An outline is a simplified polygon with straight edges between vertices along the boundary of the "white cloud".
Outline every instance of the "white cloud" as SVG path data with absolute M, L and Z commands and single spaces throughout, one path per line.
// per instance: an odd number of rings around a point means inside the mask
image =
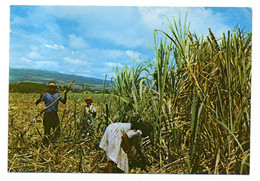
M 33 51 L 29 53 L 28 54 L 27 56 L 32 59 L 41 59 L 42 57 L 37 51 Z
M 92 49 L 87 49 L 85 52 L 88 59 L 88 60 L 99 61 L 100 61 L 99 63 L 105 62 L 104 61 L 104 57 L 107 60 L 116 60 L 125 58 L 125 52 L 120 50 L 114 49 L 107 49 L 96 48 Z
M 31 69 L 33 66 L 33 68 L 37 68 L 36 69 L 45 67 L 46 68 L 50 67 L 53 68 L 59 64 L 57 62 L 49 61 L 37 61 L 33 62 Z
M 74 59 L 67 57 L 64 58 L 65 61 L 74 65 L 83 65 L 88 63 L 84 61 L 79 59 Z
M 85 48 L 89 47 L 89 46 L 85 40 L 80 36 L 77 36 L 73 34 L 69 35 L 69 44 L 70 48 L 77 49 Z
M 142 37 L 143 32 L 141 30 L 139 33 L 135 31 L 139 31 L 136 29 L 132 31 L 129 29 L 122 30 L 125 28 L 122 28 L 121 32 L 116 31 L 108 32 L 102 32 L 98 35 L 105 40 L 113 43 L 113 44 L 129 48 L 134 48 L 142 46 L 146 40 L 144 37 L 143 35 Z
M 131 58 L 137 58 L 141 56 L 142 54 L 138 52 L 130 51 L 132 50 L 128 50 L 124 52 L 127 53 L 125 54 Z
M 32 61 L 30 59 L 23 57 L 20 59 L 26 63 L 31 63 Z
M 54 44 L 52 45 L 46 44 L 43 45 L 47 48 L 58 50 L 59 48 L 64 49 L 64 46 L 62 45 Z
M 214 33 L 220 34 L 230 28 L 223 22 L 225 22 L 225 18 L 224 14 L 216 13 L 210 9 L 202 8 L 186 8 L 158 7 L 140 7 L 141 18 L 144 24 L 149 27 L 152 28 L 159 29 L 167 32 L 169 23 L 167 19 L 167 17 L 174 26 L 173 19 L 175 19 L 178 24 L 179 16 L 180 15 L 182 26 L 184 22 L 186 12 L 188 13 L 187 16 L 187 25 L 189 22 L 191 23 L 190 28 L 191 33 L 195 32 L 197 36 L 206 35 L 208 35 L 208 28 L 211 28 Z
M 12 20 L 11 22 L 10 20 L 10 25 L 17 25 L 15 26 L 19 25 L 22 25 L 28 23 L 25 18 L 23 18 L 18 16 L 14 16 Z
M 86 6 L 42 6 L 44 7 L 40 7 L 43 12 L 44 13 L 48 14 L 54 17 L 56 17 L 60 19 L 65 19 L 69 20 L 74 21 L 80 18 L 81 19 L 85 17 L 90 14 L 90 12 L 86 10 Z M 91 7 L 90 9 L 92 9 Z
M 121 63 L 107 62 L 104 64 L 110 67 L 118 67 L 116 66 L 121 67 L 123 66 Z
M 172 20 L 172 17 L 178 18 L 179 12 L 183 20 L 188 9 L 188 21 L 192 21 L 191 30 L 196 32 L 198 35 L 207 33 L 210 26 L 214 32 L 215 31 L 221 32 L 228 27 L 224 25 L 222 16 L 218 14 L 214 14 L 214 12 L 205 8 L 185 8 L 163 7 L 140 7 L 136 8 L 132 7 L 101 7 L 59 6 L 61 7 L 53 6 L 43 6 L 30 13 L 31 17 L 28 17 L 29 23 L 38 28 L 40 24 L 35 21 L 36 18 L 40 18 L 44 23 L 48 22 L 47 27 L 50 33 L 61 39 L 62 27 L 48 17 L 52 17 L 60 19 L 64 19 L 67 21 L 71 21 L 77 24 L 77 27 L 73 27 L 76 31 L 68 35 L 69 47 L 73 49 L 88 48 L 90 47 L 85 38 L 92 37 L 117 45 L 129 48 L 135 48 L 141 46 L 143 46 L 145 41 L 153 44 L 153 29 L 160 29 L 167 30 L 167 25 L 168 23 L 166 17 Z M 12 22 L 22 24 L 25 22 L 24 18 L 15 17 Z M 55 46 L 48 46 L 51 48 L 58 48 Z M 102 14 L 99 13 L 102 9 Z M 64 36 L 64 41 L 67 41 Z
M 166 19 L 166 15 L 169 16 L 169 15 L 171 16 L 177 13 L 174 11 L 178 10 L 176 8 L 162 7 L 139 7 L 139 11 L 141 15 L 141 19 L 144 24 L 150 29 L 152 29 L 161 28 L 164 23 L 163 22 L 167 21 Z
M 230 27 L 226 25 L 225 24 L 225 16 L 223 16 L 223 14 L 218 13 L 214 13 L 212 10 L 203 8 L 195 8 L 193 9 L 189 9 L 188 16 L 189 19 L 187 20 L 191 22 L 190 29 L 190 30 L 193 34 L 194 32 L 199 36 L 201 36 L 203 34 L 205 36 L 209 34 L 208 31 L 209 27 L 211 29 L 213 33 L 217 36 L 222 35 L 223 32 L 227 32 L 228 29 L 230 29 Z
M 73 27 L 81 34 L 82 38 L 96 38 L 103 41 L 107 43 L 112 43 L 112 45 L 118 45 L 131 48 L 143 45 L 144 41 L 146 41 L 143 35 L 147 33 L 147 32 L 139 21 L 137 8 L 133 7 L 68 7 L 60 7 L 58 8 L 50 8 L 47 12 L 58 18 L 63 18 L 67 20 L 72 21 L 77 24 L 78 27 Z

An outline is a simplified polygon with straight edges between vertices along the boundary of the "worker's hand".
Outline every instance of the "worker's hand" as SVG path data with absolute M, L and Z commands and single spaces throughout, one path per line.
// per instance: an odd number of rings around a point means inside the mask
M 39 103 L 40 103 L 43 96 L 44 96 L 44 92 L 43 91 L 40 95 L 39 99 L 35 102 L 36 107 Z
M 63 87 L 64 90 L 65 88 L 65 95 L 69 90 L 70 88 L 67 86 Z
M 131 159 L 135 156 L 134 155 L 131 149 L 127 151 L 127 154 L 130 159 Z
M 44 94 L 44 92 L 41 92 L 40 96 L 40 100 L 43 96 Z

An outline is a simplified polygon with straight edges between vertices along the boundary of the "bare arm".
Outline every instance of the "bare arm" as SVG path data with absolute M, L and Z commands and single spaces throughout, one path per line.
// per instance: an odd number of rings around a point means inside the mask
M 64 97 L 64 98 L 61 102 L 64 104 L 66 104 L 67 100 L 67 92 L 66 90 Z
M 38 105 L 40 103 L 42 98 L 44 94 L 44 93 L 43 91 L 40 95 L 40 96 L 38 100 L 36 100 L 35 104 Z
M 133 156 L 132 148 L 130 144 L 129 139 L 127 135 L 128 134 L 124 134 L 123 133 L 121 146 L 123 149 L 127 154 L 129 158 L 133 158 L 134 154 Z

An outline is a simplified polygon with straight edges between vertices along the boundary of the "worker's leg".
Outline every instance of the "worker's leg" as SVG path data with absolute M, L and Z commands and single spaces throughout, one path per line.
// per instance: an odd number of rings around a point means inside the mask
M 54 140 L 58 139 L 60 136 L 60 122 L 56 111 L 55 113 L 54 111 L 53 116 L 53 124 L 54 134 L 53 132 L 54 136 Z
M 44 116 L 43 120 L 44 132 L 43 144 L 46 145 L 50 144 L 49 143 L 50 136 L 51 122 L 49 113 L 45 113 Z
M 113 173 L 113 163 L 114 162 L 110 161 L 108 163 L 108 173 Z

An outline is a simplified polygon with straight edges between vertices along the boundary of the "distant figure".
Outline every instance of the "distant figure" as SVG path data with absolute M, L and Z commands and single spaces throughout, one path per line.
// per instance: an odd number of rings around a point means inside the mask
M 108 168 L 107 173 L 113 173 L 117 172 L 122 173 L 129 173 L 129 160 L 139 155 L 144 162 L 145 158 L 141 151 L 140 142 L 141 135 L 143 137 L 149 136 L 153 128 L 151 124 L 147 122 L 143 122 L 139 123 L 112 123 L 107 127 L 99 145 L 101 149 L 105 150 L 109 161 L 108 164 Z M 136 151 L 136 155 L 134 155 L 132 150 L 132 146 L 135 146 Z
M 93 118 L 97 117 L 96 116 L 96 112 L 95 108 L 92 104 L 93 100 L 93 97 L 89 96 L 87 97 L 86 97 L 85 101 L 87 105 L 84 107 L 84 119 L 88 121 L 89 122 L 93 120 Z
M 58 101 L 57 101 L 49 108 L 44 111 L 44 116 L 43 120 L 44 132 L 45 136 L 43 140 L 44 145 L 48 145 L 49 143 L 50 138 L 54 136 L 54 140 L 55 139 L 59 138 L 60 132 L 60 123 L 59 119 L 58 114 L 57 115 L 59 101 L 61 101 L 64 105 L 67 101 L 67 91 L 66 91 L 64 96 L 64 100 L 61 96 Z M 45 103 L 45 107 L 47 107 L 55 101 L 60 95 L 57 91 L 57 87 L 55 82 L 54 81 L 50 81 L 48 84 L 47 92 L 45 93 L 41 93 L 40 98 L 36 101 L 36 105 L 37 105 L 42 101 L 46 102 Z M 51 135 L 50 131 L 52 127 L 53 131 L 53 132 Z

